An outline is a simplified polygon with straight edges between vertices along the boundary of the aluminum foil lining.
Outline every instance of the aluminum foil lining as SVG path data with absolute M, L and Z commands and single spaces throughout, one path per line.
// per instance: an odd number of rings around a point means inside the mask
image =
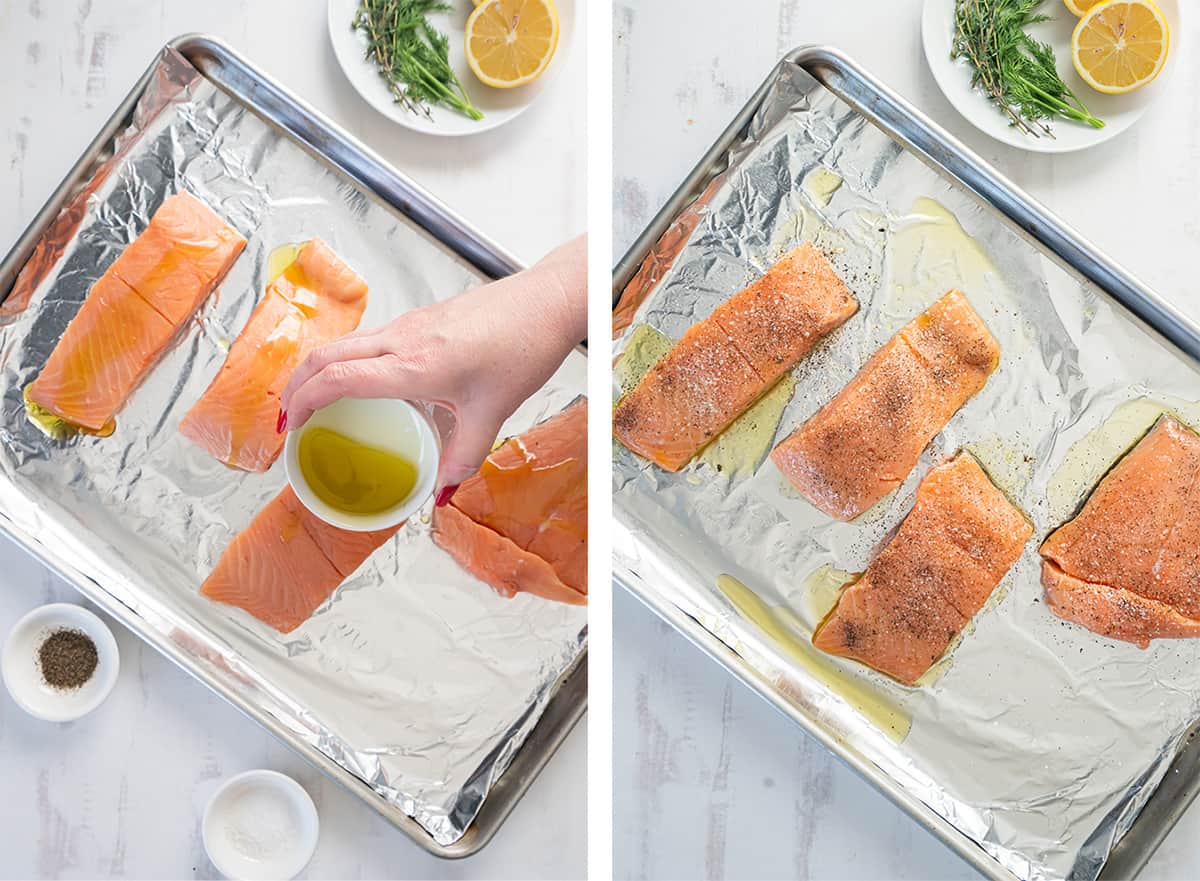
M 522 595 L 507 601 L 461 570 L 430 538 L 428 508 L 370 558 L 306 624 L 283 636 L 239 610 L 203 599 L 197 589 L 231 539 L 286 484 L 281 461 L 261 476 L 228 470 L 175 431 L 182 415 L 207 387 L 264 289 L 268 253 L 281 244 L 321 237 L 365 277 L 371 289 L 363 326 L 372 326 L 480 283 L 482 277 L 398 214 L 220 91 L 175 53 L 166 51 L 130 127 L 77 200 L 54 222 L 3 309 L 8 324 L 0 329 L 0 506 L 9 528 L 86 575 L 190 655 L 233 691 L 282 722 L 294 740 L 321 750 L 411 816 L 443 846 L 459 839 L 586 644 L 586 610 Z M 26 418 L 21 391 L 34 378 L 97 277 L 145 225 L 165 196 L 184 188 L 202 198 L 249 239 L 246 250 L 196 320 L 119 412 L 112 437 L 53 441 Z M 585 357 L 574 352 L 559 372 L 504 425 L 505 434 L 516 433 L 567 405 L 586 389 Z
M 1200 704 L 1200 641 L 1159 640 L 1148 650 L 1105 639 L 1051 615 L 1043 602 L 1037 549 L 1047 532 L 1070 517 L 1092 484 L 1082 479 L 1064 498 L 1064 468 L 1124 403 L 1147 399 L 1180 405 L 1197 387 L 1197 371 L 1103 295 L 1067 273 L 1010 229 L 995 211 L 926 166 L 793 64 L 784 63 L 748 134 L 697 203 L 686 209 L 650 254 L 618 305 L 613 357 L 619 356 L 637 325 L 648 324 L 675 339 L 802 239 L 815 239 L 862 302 L 862 310 L 793 371 L 798 385 L 774 438 L 778 442 L 841 388 L 899 327 L 950 287 L 963 288 L 1002 346 L 1001 368 L 935 439 L 901 489 L 853 524 L 835 523 L 802 500 L 768 459 L 751 477 L 722 475 L 700 463 L 670 475 L 614 444 L 614 561 L 617 575 L 669 600 L 726 643 L 822 727 L 944 818 L 1018 878 L 1093 878 L 1165 772 Z M 808 641 L 825 608 L 814 608 L 822 572 L 861 572 L 911 506 L 916 485 L 931 466 L 961 448 L 969 449 L 1037 527 L 1023 555 L 927 686 L 908 689 L 856 663 L 820 655 Z M 717 582 L 725 574 L 742 581 L 782 625 L 765 627 L 739 610 Z

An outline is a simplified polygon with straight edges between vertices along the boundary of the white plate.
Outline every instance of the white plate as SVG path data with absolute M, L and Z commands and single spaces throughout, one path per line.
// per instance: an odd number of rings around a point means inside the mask
M 449 108 L 438 106 L 430 108 L 430 116 L 413 112 L 394 102 L 389 89 L 373 63 L 366 59 L 367 44 L 364 35 L 352 29 L 351 25 L 359 5 L 358 0 L 328 0 L 329 30 L 334 53 L 351 84 L 367 102 L 390 119 L 408 128 L 429 134 L 455 136 L 488 131 L 516 118 L 537 100 L 563 65 L 570 48 L 574 24 L 575 0 L 556 0 L 560 24 L 559 42 L 551 63 L 538 79 L 527 85 L 507 90 L 490 87 L 480 83 L 468 66 L 463 45 L 463 36 L 467 19 L 474 7 L 471 0 L 451 0 L 454 11 L 430 15 L 430 22 L 449 37 L 451 65 L 471 100 L 484 115 L 483 119 L 475 121 Z
M 99 617 L 83 607 L 67 603 L 57 603 L 38 607 L 23 617 L 13 628 L 4 646 L 2 658 L 3 681 L 16 703 L 30 714 L 45 721 L 62 722 L 78 719 L 98 707 L 112 690 L 119 673 L 119 655 L 117 645 L 110 629 Z M 98 657 L 96 670 L 88 681 L 77 689 L 66 690 L 53 688 L 44 681 L 37 659 L 38 649 L 45 638 L 58 629 L 78 630 L 89 636 L 95 645 Z
M 1102 129 L 1067 120 L 1050 121 L 1054 138 L 1028 135 L 1009 124 L 1007 116 L 970 84 L 971 69 L 965 62 L 952 60 L 950 56 L 953 38 L 955 0 L 926 0 L 922 18 L 922 36 L 926 58 L 936 81 L 950 103 L 977 128 L 1000 141 L 1026 150 L 1050 153 L 1075 151 L 1107 141 L 1133 125 L 1166 89 L 1181 49 L 1181 4 L 1176 0 L 1157 0 L 1171 28 L 1169 54 L 1164 68 L 1152 83 L 1131 93 L 1123 95 L 1107 95 L 1094 91 L 1076 74 L 1071 58 L 1071 34 L 1078 19 L 1059 0 L 1045 0 L 1041 9 L 1054 19 L 1030 28 L 1031 35 L 1051 45 L 1055 51 L 1059 74 L 1093 114 L 1106 122 Z

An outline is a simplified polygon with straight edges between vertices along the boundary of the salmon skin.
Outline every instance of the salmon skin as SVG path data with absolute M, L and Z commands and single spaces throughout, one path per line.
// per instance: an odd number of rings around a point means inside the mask
M 1043 582 L 1049 607 L 1055 614 L 1102 635 L 1147 647 L 1153 638 L 1200 637 L 1200 524 L 1195 515 L 1200 506 L 1200 436 L 1166 415 L 1108 473 L 1093 490 L 1077 516 L 1049 535 L 1042 546 Z
M 321 521 L 304 507 L 290 487 L 286 487 L 235 537 L 201 587 L 202 595 L 221 603 L 237 606 L 276 630 L 287 634 L 299 626 L 378 548 L 396 533 L 401 526 L 370 532 L 347 531 Z
M 894 536 L 869 565 L 865 572 L 844 591 L 837 605 L 813 636 L 813 644 L 820 650 L 859 661 L 907 685 L 913 685 L 934 664 L 983 605 L 1022 552 L 1034 530 L 1022 513 L 996 488 L 972 456 L 961 452 L 955 459 L 931 469 L 918 487 L 914 505 Z
M 366 306 L 367 284 L 324 243 L 314 239 L 302 247 L 295 261 L 268 285 L 266 294 L 233 344 L 221 371 L 178 426 L 181 433 L 227 466 L 257 473 L 269 469 L 282 450 L 285 437 L 276 431 L 280 396 L 293 370 L 312 349 L 356 329 Z
M 923 449 L 968 399 L 982 388 L 999 363 L 999 346 L 963 294 L 953 289 L 906 325 L 867 361 L 855 377 L 827 404 L 773 450 L 771 457 L 781 472 L 815 507 L 841 521 L 853 520 L 901 484 L 915 466 Z
M 27 393 L 30 400 L 70 424 L 96 433 L 104 429 L 168 346 L 172 339 L 219 283 L 245 246 L 245 239 L 197 198 L 183 191 L 166 199 L 153 215 L 147 228 L 126 248 L 95 283 Z
M 721 305 L 707 318 L 693 326 L 616 407 L 613 417 L 614 435 L 625 447 L 670 471 L 678 471 L 764 394 L 826 335 L 850 318 L 858 310 L 858 302 L 826 259 L 810 242 L 790 251 L 754 283 Z
M 587 402 L 580 400 L 519 436 L 506 441 L 489 455 L 477 474 L 462 483 L 447 505 L 433 511 L 433 536 L 438 545 L 449 552 L 461 566 L 508 598 L 522 591 L 560 602 L 585 605 L 587 598 Z

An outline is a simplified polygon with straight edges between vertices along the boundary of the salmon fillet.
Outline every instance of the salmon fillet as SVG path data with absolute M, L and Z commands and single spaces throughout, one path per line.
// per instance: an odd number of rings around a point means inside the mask
M 1022 513 L 994 486 L 973 457 L 962 452 L 952 460 L 930 470 L 917 489 L 915 504 L 894 536 L 869 565 L 865 572 L 844 591 L 837 605 L 813 636 L 814 646 L 828 653 L 855 659 L 911 686 L 935 663 L 985 602 L 1017 559 L 1034 530 Z
M 1200 523 L 1194 515 L 1200 504 L 1200 437 L 1171 417 L 1164 417 L 1112 469 L 1094 489 L 1076 517 L 1050 534 L 1042 546 L 1043 582 L 1051 611 L 1098 633 L 1148 647 L 1150 639 L 1200 636 Z
M 489 585 L 501 595 L 510 598 L 522 591 L 550 600 L 576 605 L 586 604 L 587 596 L 565 584 L 552 566 L 541 557 L 523 550 L 508 538 L 472 520 L 452 505 L 436 508 L 433 520 L 435 541 L 452 555 L 457 563 L 470 574 Z
M 786 254 L 759 279 L 721 305 L 706 319 L 692 326 L 669 352 L 657 362 L 636 387 L 618 403 L 613 416 L 614 435 L 629 449 L 672 472 L 681 468 L 766 392 L 826 335 L 857 312 L 857 301 L 822 254 L 809 242 Z
M 373 532 L 352 532 L 327 524 L 306 509 L 288 486 L 235 537 L 201 587 L 201 594 L 218 602 L 237 606 L 280 632 L 290 632 L 300 625 L 378 548 L 396 533 L 400 526 Z
M 201 201 L 184 192 L 167 198 L 155 213 L 147 229 L 112 264 L 111 271 L 146 299 L 166 320 L 177 326 L 193 315 L 244 248 L 245 240 Z
M 1155 638 L 1200 638 L 1200 621 L 1182 614 L 1169 604 L 1144 597 L 1131 591 L 1077 579 L 1067 574 L 1052 561 L 1046 559 L 1043 563 L 1042 582 L 1049 607 L 1058 617 L 1077 623 L 1094 632 L 1109 638 L 1130 642 L 1146 649 Z
M 226 465 L 248 471 L 266 471 L 281 452 L 285 437 L 276 431 L 280 396 L 292 372 L 312 349 L 356 329 L 366 307 L 367 284 L 324 243 L 313 239 L 302 248 L 294 263 L 269 285 L 264 297 L 233 344 L 221 371 L 180 423 L 180 432 Z
M 853 379 L 834 398 L 774 449 L 772 459 L 786 478 L 816 507 L 838 520 L 853 520 L 901 484 L 916 464 L 923 449 L 968 399 L 982 388 L 999 362 L 999 346 L 961 292 L 951 290 L 900 330 L 898 334 L 873 355 Z
M 517 437 L 507 440 L 489 455 L 477 474 L 462 483 L 447 506 L 434 509 L 433 538 L 466 569 L 507 597 L 522 590 L 550 599 L 580 604 L 587 602 L 587 403 L 582 399 Z
M 116 259 L 95 284 L 28 391 L 29 399 L 68 423 L 95 432 L 106 427 L 174 337 L 222 279 L 244 247 L 246 240 L 201 201 L 185 192 L 170 197 L 157 209 L 148 226 Z

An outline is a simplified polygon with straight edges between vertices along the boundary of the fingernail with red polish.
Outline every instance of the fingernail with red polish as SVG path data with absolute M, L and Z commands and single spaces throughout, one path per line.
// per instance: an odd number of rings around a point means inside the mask
M 287 415 L 285 410 L 280 409 L 277 421 L 276 432 L 282 434 L 287 423 Z
M 449 502 L 459 485 L 446 486 L 440 490 L 435 500 L 435 507 L 443 507 Z

